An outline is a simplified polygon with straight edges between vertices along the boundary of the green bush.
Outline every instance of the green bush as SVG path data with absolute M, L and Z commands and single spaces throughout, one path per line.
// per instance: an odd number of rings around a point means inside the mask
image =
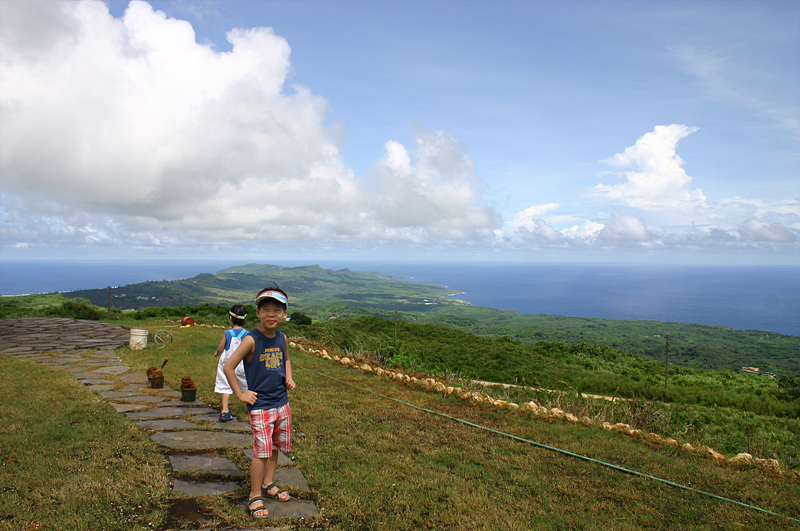
M 778 379 L 778 386 L 781 390 L 781 394 L 788 400 L 797 400 L 800 396 L 800 377 L 792 377 L 784 376 Z
M 308 325 L 312 324 L 312 319 L 304 313 L 297 311 L 293 311 L 290 316 L 290 321 L 298 325 Z
M 90 320 L 98 320 L 101 316 L 100 311 L 87 300 L 83 299 L 72 299 L 65 302 L 54 312 L 56 316 L 68 318 Z

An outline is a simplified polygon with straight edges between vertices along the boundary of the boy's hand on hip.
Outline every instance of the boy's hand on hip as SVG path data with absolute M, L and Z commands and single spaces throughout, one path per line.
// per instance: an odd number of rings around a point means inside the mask
M 241 395 L 237 398 L 241 401 L 250 405 L 254 405 L 257 400 L 257 394 L 254 392 L 249 390 L 241 393 Z

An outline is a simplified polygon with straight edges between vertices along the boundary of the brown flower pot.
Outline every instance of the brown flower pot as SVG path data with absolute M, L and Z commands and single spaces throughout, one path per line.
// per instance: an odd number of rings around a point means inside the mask
M 158 389 L 159 389 L 163 388 L 164 382 L 164 378 L 162 375 L 161 377 L 151 378 L 149 378 L 149 381 L 151 388 Z
M 196 389 L 190 389 L 188 390 L 181 390 L 181 401 L 188 402 L 192 402 L 196 400 Z

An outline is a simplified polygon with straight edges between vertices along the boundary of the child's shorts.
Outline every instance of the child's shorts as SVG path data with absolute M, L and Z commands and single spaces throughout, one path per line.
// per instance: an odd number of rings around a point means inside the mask
M 286 405 L 277 408 L 265 410 L 254 410 L 249 412 L 250 421 L 254 439 L 253 451 L 256 458 L 269 458 L 276 448 L 283 453 L 291 452 L 291 414 L 288 402 Z

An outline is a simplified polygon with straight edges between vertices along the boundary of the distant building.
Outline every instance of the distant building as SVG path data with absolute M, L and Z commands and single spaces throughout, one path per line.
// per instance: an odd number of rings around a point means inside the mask
M 756 367 L 742 367 L 742 372 L 756 373 L 756 374 L 760 372 L 760 369 Z

